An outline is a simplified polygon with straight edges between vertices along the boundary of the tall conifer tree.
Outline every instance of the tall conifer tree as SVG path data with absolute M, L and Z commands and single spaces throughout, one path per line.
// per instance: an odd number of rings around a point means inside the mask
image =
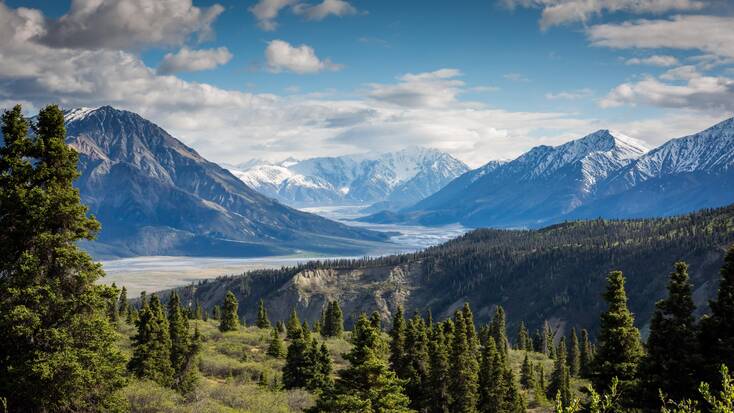
M 707 382 L 716 383 L 720 381 L 718 373 L 721 365 L 726 365 L 729 369 L 734 370 L 734 244 L 728 250 L 725 256 L 723 265 L 720 271 L 719 287 L 716 300 L 710 300 L 711 315 L 702 321 L 701 347 L 705 358 L 705 363 L 703 375 Z
M 137 377 L 152 380 L 163 386 L 171 386 L 173 382 L 174 370 L 171 364 L 171 342 L 168 323 L 163 311 L 163 308 L 157 296 L 152 294 L 149 303 L 145 304 L 140 313 L 137 323 L 137 333 L 133 338 L 133 354 L 128 365 L 129 370 Z
M 271 326 L 262 298 L 259 302 L 258 311 L 256 321 L 256 327 L 263 329 L 269 329 Z
M 223 332 L 239 330 L 240 322 L 238 314 L 238 302 L 235 296 L 231 291 L 227 291 L 222 308 L 221 318 L 219 326 L 219 330 Z
M 571 331 L 571 340 L 569 352 L 568 357 L 568 363 L 570 375 L 574 377 L 578 377 L 580 373 L 581 367 L 581 352 L 578 338 L 575 326 Z
M 478 391 L 478 365 L 476 356 L 467 333 L 471 329 L 466 325 L 471 322 L 471 318 L 468 323 L 464 315 L 465 311 L 456 311 L 454 318 L 455 331 L 453 335 L 453 340 L 451 357 L 450 362 L 453 369 L 450 379 L 450 393 L 452 397 L 451 411 L 461 413 L 472 413 L 477 411 Z
M 429 406 L 428 411 L 432 413 L 450 413 L 451 397 L 449 391 L 449 383 L 450 371 L 448 355 L 442 328 L 434 328 L 433 332 L 429 345 L 429 382 L 428 386 L 429 402 Z

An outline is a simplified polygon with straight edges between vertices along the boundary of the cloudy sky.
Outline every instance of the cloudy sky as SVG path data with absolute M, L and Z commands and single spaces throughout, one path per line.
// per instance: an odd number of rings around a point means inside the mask
M 444 149 L 475 167 L 491 159 L 509 159 L 538 144 L 557 144 L 603 128 L 616 129 L 655 146 L 671 138 L 697 131 L 734 114 L 734 2 L 727 0 L 483 0 L 479 1 L 313 0 L 46 0 L 0 0 L 0 108 L 22 103 L 29 115 L 48 102 L 66 107 L 111 105 L 136 112 L 155 122 L 211 160 L 236 164 L 251 158 L 277 159 L 400 149 L 414 144 Z

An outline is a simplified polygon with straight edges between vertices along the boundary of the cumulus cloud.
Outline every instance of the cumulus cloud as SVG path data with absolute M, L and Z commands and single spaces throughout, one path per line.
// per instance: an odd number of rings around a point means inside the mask
M 167 53 L 157 70 L 158 74 L 170 74 L 178 72 L 186 72 L 208 70 L 224 64 L 230 61 L 233 56 L 226 47 L 222 47 L 211 49 L 194 50 L 184 47 L 176 53 Z
M 460 70 L 447 68 L 431 72 L 415 74 L 406 74 L 398 78 L 399 82 L 395 84 L 384 84 L 374 83 L 369 85 L 368 96 L 375 100 L 405 107 L 443 107 L 456 102 L 457 95 L 462 92 L 464 82 L 455 78 L 461 75 Z
M 70 11 L 58 19 L 49 21 L 48 28 L 40 40 L 46 44 L 55 47 L 97 49 L 135 49 L 153 45 L 181 45 L 193 34 L 201 41 L 209 39 L 212 35 L 212 24 L 225 8 L 218 4 L 205 8 L 193 7 L 191 0 L 158 0 L 154 1 L 144 0 L 73 0 Z
M 274 31 L 277 27 L 277 18 L 281 11 L 289 8 L 293 13 L 304 16 L 306 20 L 318 21 L 322 20 L 329 16 L 344 16 L 357 14 L 357 9 L 347 1 L 343 0 L 324 0 L 320 3 L 316 4 L 307 3 L 296 0 L 260 0 L 249 9 L 258 21 L 258 26 L 262 29 L 268 31 Z
M 648 76 L 639 81 L 624 83 L 616 87 L 611 91 L 599 102 L 601 107 L 616 107 L 624 105 L 647 105 L 665 108 L 680 108 L 694 110 L 709 110 L 717 112 L 729 112 L 734 111 L 734 79 L 721 76 L 712 76 L 701 74 L 692 66 L 683 66 L 664 73 L 658 78 Z
M 282 40 L 273 40 L 268 43 L 265 54 L 268 70 L 275 73 L 286 71 L 301 74 L 306 74 L 315 73 L 327 70 L 334 71 L 339 70 L 344 66 L 333 63 L 328 59 L 321 60 L 317 57 L 313 48 L 307 45 L 294 46 Z
M 546 99 L 551 100 L 577 100 L 587 98 L 593 95 L 593 91 L 588 88 L 579 89 L 570 91 L 563 91 L 555 93 L 549 93 L 545 94 Z
M 706 3 L 700 0 L 580 0 L 502 0 L 503 5 L 512 9 L 516 7 L 535 8 L 542 8 L 542 15 L 539 26 L 544 29 L 557 25 L 576 22 L 585 22 L 594 16 L 600 15 L 604 13 L 624 12 L 637 14 L 652 13 L 663 13 L 673 11 L 699 10 L 705 7 Z
M 680 63 L 677 58 L 673 56 L 667 55 L 653 55 L 648 57 L 640 58 L 631 58 L 625 61 L 625 65 L 643 65 L 665 67 L 674 66 Z
M 700 50 L 713 55 L 734 58 L 734 17 L 729 17 L 698 15 L 682 15 L 667 19 L 650 20 L 644 19 L 628 22 L 593 25 L 587 31 L 587 35 L 592 45 L 621 49 L 628 48 L 650 49 L 663 48 L 694 50 Z

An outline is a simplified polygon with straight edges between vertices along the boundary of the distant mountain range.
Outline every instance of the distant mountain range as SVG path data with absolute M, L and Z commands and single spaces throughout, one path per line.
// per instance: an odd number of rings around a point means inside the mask
M 448 183 L 469 170 L 465 164 L 446 153 L 433 149 L 414 147 L 395 152 L 386 153 L 313 158 L 300 161 L 290 158 L 278 163 L 267 163 L 255 159 L 236 166 L 228 166 L 231 172 L 253 189 L 289 205 L 300 207 L 334 205 L 372 205 L 369 210 L 397 209 L 411 205 L 441 189 Z
M 699 133 L 670 141 L 651 151 L 642 143 L 617 132 L 601 130 L 584 137 L 556 147 L 538 146 L 510 162 L 492 162 L 476 170 L 470 171 L 451 182 L 443 189 L 413 205 L 395 212 L 385 211 L 363 218 L 366 222 L 389 223 L 415 223 L 425 225 L 439 225 L 457 222 L 470 227 L 538 227 L 570 219 L 605 217 L 610 218 L 635 218 L 676 215 L 703 208 L 718 207 L 734 202 L 734 117 Z
M 95 109 L 81 108 L 65 112 L 67 142 L 79 151 L 81 177 L 76 183 L 83 201 L 102 224 L 102 230 L 97 241 L 84 245 L 99 257 L 150 255 L 251 256 L 294 253 L 304 251 L 334 254 L 361 254 L 375 241 L 385 240 L 386 234 L 346 226 L 315 215 L 295 210 L 259 193 L 216 164 L 208 161 L 158 126 L 134 113 L 106 106 Z

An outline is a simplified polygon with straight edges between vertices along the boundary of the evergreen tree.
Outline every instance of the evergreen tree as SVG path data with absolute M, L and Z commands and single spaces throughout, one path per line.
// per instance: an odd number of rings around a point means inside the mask
M 271 338 L 267 352 L 268 355 L 275 358 L 283 358 L 286 354 L 283 342 L 276 328 L 273 328 L 271 334 Z
M 580 373 L 581 365 L 581 358 L 579 342 L 575 326 L 571 331 L 571 342 L 570 349 L 568 357 L 568 363 L 570 375 L 574 377 L 578 377 Z
M 526 351 L 521 369 L 520 383 L 524 389 L 529 390 L 534 388 L 535 384 L 535 374 L 533 366 L 529 359 L 528 353 Z
M 334 386 L 334 390 L 322 393 L 316 405 L 311 411 L 316 412 L 324 412 L 407 413 L 411 411 L 408 407 L 409 400 L 404 394 L 400 381 L 388 367 L 386 362 L 379 355 L 384 347 L 379 331 L 374 329 L 366 315 L 362 314 L 356 322 L 353 332 L 353 349 L 344 356 L 350 362 L 349 366 L 339 371 L 339 377 Z
M 281 320 L 276 323 L 276 329 L 277 329 L 279 334 L 282 334 L 286 332 L 286 330 L 285 323 Z
M 133 338 L 133 354 L 128 365 L 129 370 L 137 377 L 152 380 L 163 386 L 172 386 L 173 378 L 175 372 L 171 364 L 171 342 L 168 323 L 157 295 L 153 294 L 149 303 L 144 304 L 137 322 L 137 333 Z
M 293 307 L 290 316 L 286 325 L 286 338 L 290 340 L 294 340 L 297 336 L 298 337 L 302 336 L 302 326 L 297 313 L 295 307 Z
M 396 373 L 399 378 L 406 379 L 407 377 L 405 358 L 405 322 L 403 314 L 403 309 L 399 306 L 393 316 L 391 329 L 389 334 L 391 338 L 390 345 L 390 350 L 389 361 L 391 369 Z
M 195 305 L 194 318 L 197 320 L 204 320 L 204 313 L 203 309 L 201 305 L 197 300 Z
M 370 318 L 370 322 L 373 327 L 374 328 L 378 330 L 382 330 L 382 321 L 380 315 L 377 311 L 375 311 L 371 314 Z
M 670 274 L 667 298 L 657 302 L 650 326 L 650 333 L 647 344 L 647 353 L 640 366 L 643 395 L 649 406 L 657 406 L 660 402 L 659 393 L 661 389 L 666 396 L 677 400 L 694 396 L 698 381 L 696 375 L 696 371 L 701 361 L 698 356 L 697 333 L 693 314 L 695 309 L 692 297 L 692 286 L 689 280 L 687 263 L 679 262 L 675 264 L 675 271 Z
M 544 323 L 542 332 L 541 341 L 541 352 L 547 356 L 553 358 L 554 339 L 555 335 L 547 319 Z
M 129 306 L 127 300 L 127 290 L 125 286 L 123 286 L 119 297 L 118 309 L 118 313 L 121 315 L 127 315 Z
M 703 377 L 707 382 L 714 383 L 720 382 L 717 374 L 722 364 L 734 370 L 734 245 L 732 245 L 726 253 L 720 275 L 719 287 L 716 300 L 711 300 L 709 304 L 711 311 L 710 316 L 702 320 L 701 325 L 702 330 L 701 339 L 702 354 L 705 356 Z
M 405 352 L 406 377 L 400 377 L 407 380 L 405 387 L 405 393 L 411 400 L 410 408 L 421 411 L 427 408 L 429 396 L 427 392 L 427 385 L 429 373 L 428 340 L 424 320 L 417 314 L 408 324 L 406 334 L 405 344 L 406 348 L 411 350 Z
M 499 413 L 504 411 L 502 409 L 504 404 L 507 391 L 507 383 L 505 382 L 504 367 L 504 362 L 496 346 L 494 337 L 490 336 L 483 348 L 478 378 L 479 382 L 478 412 L 483 413 Z
M 548 389 L 548 397 L 551 399 L 556 399 L 558 395 L 560 395 L 560 399 L 564 406 L 569 406 L 571 402 L 570 379 L 569 368 L 567 364 L 567 359 L 568 355 L 566 346 L 565 337 L 562 337 L 560 341 L 556 352 L 557 356 L 555 360 L 554 367 Z
M 445 343 L 445 339 L 441 328 L 435 328 L 429 344 L 429 374 L 427 390 L 429 397 L 428 411 L 432 413 L 449 413 L 450 409 L 451 399 L 448 386 L 450 374 L 448 355 Z
M 452 351 L 450 360 L 453 370 L 450 379 L 450 393 L 452 396 L 451 412 L 472 413 L 477 411 L 476 409 L 478 397 L 478 367 L 477 359 L 468 340 L 469 323 L 465 320 L 464 311 L 457 311 L 454 316 L 455 332 L 453 335 Z
M 491 332 L 493 337 L 494 337 L 498 352 L 503 360 L 507 360 L 508 346 L 509 348 L 506 330 L 506 317 L 505 312 L 502 306 L 498 305 L 496 307 L 491 326 Z
M 343 314 L 341 308 L 336 300 L 329 303 L 327 307 L 325 318 L 324 332 L 324 336 L 329 337 L 337 337 L 341 336 L 343 329 Z
M 283 368 L 283 384 L 286 389 L 303 388 L 313 390 L 312 386 L 314 378 L 317 373 L 316 361 L 311 348 L 311 342 L 303 336 L 303 331 L 300 327 L 293 331 L 293 335 L 287 350 L 286 362 Z
M 317 369 L 319 380 L 319 388 L 323 391 L 329 390 L 333 385 L 333 381 L 331 377 L 333 369 L 333 365 L 329 351 L 325 343 L 322 342 L 316 357 L 317 363 Z
M 118 325 L 120 317 L 119 308 L 118 309 L 120 291 L 117 287 L 115 283 L 112 283 L 111 287 L 112 291 L 112 295 L 108 301 L 108 314 L 113 325 Z
M 239 330 L 240 322 L 238 314 L 238 302 L 235 296 L 231 291 L 227 291 L 223 304 L 221 317 L 219 326 L 219 330 L 223 332 Z
M 263 329 L 270 329 L 271 325 L 267 315 L 267 313 L 262 298 L 259 302 L 259 304 L 256 322 L 256 327 Z
M 476 331 L 474 319 L 473 314 L 468 303 L 465 302 L 462 308 L 462 312 L 464 323 L 465 331 L 467 338 L 467 343 L 469 351 L 477 360 L 480 356 L 479 351 L 479 340 Z
M 170 295 L 168 303 L 168 316 L 169 334 L 171 341 L 171 365 L 174 371 L 172 387 L 184 393 L 188 392 L 193 388 L 195 376 L 191 370 L 195 367 L 189 360 L 197 356 L 191 352 L 198 352 L 195 343 L 192 343 L 189 333 L 189 323 L 182 310 L 179 297 L 174 289 Z
M 80 239 L 92 240 L 101 227 L 88 213 L 72 183 L 79 175 L 77 170 L 78 156 L 75 150 L 64 143 L 66 135 L 62 111 L 56 105 L 43 108 L 39 113 L 33 136 L 29 136 L 29 125 L 19 105 L 2 114 L 3 143 L 0 147 L 0 306 L 0 395 L 5 398 L 6 411 L 118 411 L 120 399 L 114 393 L 124 385 L 124 359 L 115 345 L 116 334 L 107 317 L 107 303 L 114 296 L 111 288 L 95 283 L 104 275 L 103 268 L 77 246 Z
M 581 332 L 580 362 L 580 373 L 581 377 L 589 377 L 591 372 L 591 367 L 593 359 L 593 355 L 591 343 L 587 329 L 582 329 Z
M 629 385 L 636 378 L 638 365 L 644 353 L 640 340 L 639 330 L 634 326 L 634 318 L 627 305 L 627 298 L 624 286 L 624 277 L 621 271 L 612 271 L 607 278 L 608 285 L 604 298 L 608 305 L 607 311 L 602 314 L 598 348 L 594 358 L 592 370 L 592 381 L 595 388 L 606 388 L 614 377 L 618 378 L 622 386 Z
M 533 343 L 529 333 L 525 324 L 523 321 L 521 321 L 518 329 L 517 340 L 517 350 L 523 350 L 527 352 L 533 352 Z
M 221 320 L 221 309 L 219 305 L 215 305 L 212 310 L 212 319 L 217 320 Z

